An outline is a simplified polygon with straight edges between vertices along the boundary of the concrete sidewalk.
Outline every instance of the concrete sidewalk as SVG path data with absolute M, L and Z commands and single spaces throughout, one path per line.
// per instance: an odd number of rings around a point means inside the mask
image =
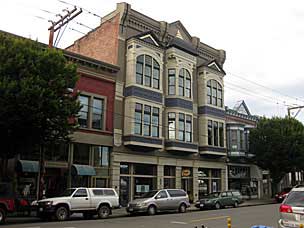
M 40 222 L 42 221 L 38 218 L 33 216 L 34 217 L 8 217 L 7 221 L 8 223 L 7 225 L 19 224 L 28 223 L 33 223 Z M 247 200 L 238 206 L 240 207 L 245 207 L 263 205 L 276 203 L 277 202 L 273 199 L 253 199 L 251 200 Z M 116 218 L 128 216 L 128 214 L 125 207 L 121 207 L 123 208 L 113 210 L 113 214 L 111 215 L 109 219 L 114 218 Z M 83 219 L 83 218 L 82 214 L 78 213 L 76 213 L 71 216 L 71 220 L 76 220 Z M 194 206 L 194 204 L 193 203 L 189 209 L 188 207 L 188 212 L 197 211 L 200 210 Z

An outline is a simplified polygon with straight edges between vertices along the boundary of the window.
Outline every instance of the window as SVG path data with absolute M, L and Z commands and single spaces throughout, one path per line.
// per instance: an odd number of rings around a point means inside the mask
M 223 95 L 222 86 L 215 80 L 209 80 L 207 83 L 207 103 L 215 106 L 222 107 L 223 105 Z
M 208 120 L 208 145 L 213 145 L 212 140 L 213 142 L 212 127 L 212 121 L 210 120 Z
M 209 120 L 208 121 L 208 145 L 210 145 L 224 147 L 224 124 L 220 122 Z
M 178 139 L 182 141 L 186 140 L 185 139 L 185 115 L 183 113 L 179 113 L 179 123 L 178 128 L 179 126 L 178 133 Z
M 176 183 L 176 168 L 173 166 L 164 166 L 164 188 L 167 189 L 174 189 L 176 186 L 175 181 Z
M 87 193 L 86 189 L 78 189 L 73 196 L 74 197 L 87 197 Z
M 185 141 L 188 142 L 192 142 L 192 117 L 190 115 L 186 115 L 186 128 Z
M 179 90 L 178 95 L 180 96 L 184 96 L 184 80 L 185 82 L 184 77 L 184 71 L 182 68 L 179 72 L 179 79 L 178 83 L 179 87 L 178 86 Z
M 142 135 L 146 136 L 159 137 L 160 114 L 160 112 L 159 108 L 148 106 L 150 105 L 144 105 L 137 103 L 135 105 L 135 117 L 134 130 L 134 134 Z
M 103 127 L 103 100 L 101 99 L 93 98 L 93 103 L 92 120 L 92 128 L 97 129 L 102 129 Z
M 135 119 L 134 134 L 138 134 L 141 135 L 142 133 L 142 104 L 140 104 L 136 103 L 135 108 Z
M 166 191 L 163 190 L 161 191 L 157 194 L 156 199 L 168 198 L 168 196 L 166 192 Z
M 150 136 L 150 132 L 151 120 L 151 106 L 145 105 L 144 108 L 144 136 Z
M 187 70 L 186 73 L 186 83 L 185 92 L 185 96 L 189 98 L 191 97 L 191 77 L 189 72 Z
M 159 89 L 160 73 L 160 67 L 158 63 L 158 62 L 153 59 L 153 88 L 158 89 Z
M 105 103 L 104 99 L 93 97 L 81 95 L 80 94 L 79 99 L 80 103 L 82 107 L 79 113 L 78 122 L 81 128 L 91 128 L 100 130 L 104 129 L 104 123 L 103 125 L 104 119 L 104 103 Z
M 100 167 L 109 166 L 109 147 L 101 146 L 95 146 L 93 147 L 94 159 L 94 166 L 96 167 Z
M 175 73 L 176 75 L 175 69 L 169 69 L 168 72 L 168 94 L 171 95 L 175 95 Z
M 220 147 L 224 147 L 224 128 L 223 123 L 219 123 L 219 143 Z
M 167 190 L 171 198 L 172 197 L 179 197 L 186 196 L 186 192 L 181 190 Z
M 104 190 L 104 195 L 107 196 L 115 196 L 116 195 L 114 191 L 110 189 L 104 189 L 103 192 Z
M 152 117 L 152 137 L 159 137 L 159 108 L 153 108 Z
M 90 146 L 88 144 L 84 144 L 76 143 L 74 145 L 73 159 L 73 163 L 76 164 L 82 164 L 87 165 L 89 164 L 89 160 Z
M 136 83 L 142 85 L 144 85 L 148 87 L 152 87 L 156 89 L 159 89 L 160 81 L 160 66 L 158 62 L 155 59 L 148 55 L 141 55 L 137 57 L 136 62 Z
M 175 131 L 176 117 L 175 113 L 168 113 L 168 125 L 169 135 L 169 139 L 175 139 Z
M 103 190 L 101 189 L 93 189 L 92 191 L 95 196 L 99 196 L 103 195 Z
M 218 122 L 214 121 L 213 123 L 213 127 L 214 141 L 214 146 L 218 146 L 218 138 L 219 140 L 218 133 Z
M 79 99 L 80 103 L 82 107 L 79 113 L 78 122 L 81 128 L 82 127 L 87 128 L 88 126 L 89 109 L 89 97 L 81 95 L 80 94 Z

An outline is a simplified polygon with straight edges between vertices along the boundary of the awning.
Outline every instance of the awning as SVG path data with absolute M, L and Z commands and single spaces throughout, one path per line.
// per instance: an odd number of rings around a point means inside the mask
M 18 160 L 16 169 L 20 172 L 37 173 L 39 172 L 39 163 L 38 161 L 24 160 Z
M 85 176 L 94 176 L 96 175 L 96 171 L 95 171 L 94 167 L 87 165 L 83 165 L 73 164 L 72 167 L 72 175 Z

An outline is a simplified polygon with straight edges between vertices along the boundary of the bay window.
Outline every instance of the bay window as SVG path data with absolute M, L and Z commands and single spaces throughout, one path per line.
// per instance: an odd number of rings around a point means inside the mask
M 148 55 L 141 55 L 136 58 L 136 84 L 138 84 L 143 85 L 147 87 L 151 87 L 157 89 L 159 89 L 160 85 L 160 66 L 158 62 L 155 59 Z

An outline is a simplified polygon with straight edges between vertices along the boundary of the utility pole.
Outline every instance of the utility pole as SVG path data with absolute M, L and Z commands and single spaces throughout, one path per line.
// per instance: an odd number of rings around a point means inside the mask
M 49 38 L 49 48 L 52 48 L 53 46 L 54 35 L 56 31 L 57 31 L 63 26 L 76 17 L 83 12 L 82 11 L 81 7 L 79 11 L 77 11 L 77 6 L 74 6 L 74 9 L 70 11 L 68 10 L 62 10 L 67 12 L 66 15 L 63 16 L 59 14 L 57 15 L 61 17 L 62 18 L 55 22 L 53 21 L 48 21 L 52 23 L 52 25 L 47 29 L 50 31 Z
M 295 109 L 299 109 L 298 113 L 303 107 L 304 109 L 304 106 L 296 106 L 294 107 L 289 107 L 287 108 L 288 114 L 289 119 L 291 116 L 290 111 Z M 297 112 L 296 116 L 298 114 Z

